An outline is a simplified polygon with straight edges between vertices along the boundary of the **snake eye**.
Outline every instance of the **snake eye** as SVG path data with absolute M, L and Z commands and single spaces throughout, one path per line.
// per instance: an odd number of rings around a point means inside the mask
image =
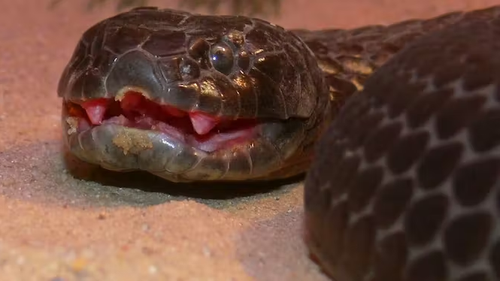
M 210 51 L 210 60 L 214 68 L 218 71 L 224 74 L 229 74 L 233 67 L 233 63 L 234 59 L 233 52 L 231 48 L 225 44 L 217 44 L 212 47 Z

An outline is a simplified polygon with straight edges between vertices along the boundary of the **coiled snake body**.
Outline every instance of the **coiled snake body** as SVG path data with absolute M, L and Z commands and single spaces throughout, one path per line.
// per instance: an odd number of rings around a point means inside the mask
M 284 178 L 308 171 L 305 186 L 305 218 L 306 240 L 313 255 L 328 274 L 338 281 L 375 280 L 464 281 L 500 279 L 500 6 L 466 13 L 453 13 L 429 20 L 412 20 L 388 26 L 372 26 L 352 30 L 288 31 L 264 21 L 240 16 L 205 16 L 153 8 L 138 8 L 98 23 L 85 32 L 61 78 L 58 91 L 63 100 L 64 138 L 71 152 L 83 160 L 114 170 L 144 170 L 173 181 L 234 181 Z

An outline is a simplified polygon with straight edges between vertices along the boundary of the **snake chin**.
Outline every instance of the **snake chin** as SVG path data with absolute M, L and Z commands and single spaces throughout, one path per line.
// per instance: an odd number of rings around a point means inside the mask
M 174 140 L 190 146 L 201 151 L 210 153 L 218 150 L 230 148 L 237 145 L 248 143 L 254 138 L 258 137 L 257 126 L 263 122 L 256 119 L 235 119 L 210 115 L 202 112 L 192 111 L 188 112 L 176 108 L 170 105 L 157 103 L 136 92 L 128 92 L 120 100 L 109 98 L 99 98 L 76 102 L 72 101 L 65 101 L 66 121 L 70 126 L 68 134 L 82 132 L 103 125 L 113 124 L 128 128 L 159 132 Z

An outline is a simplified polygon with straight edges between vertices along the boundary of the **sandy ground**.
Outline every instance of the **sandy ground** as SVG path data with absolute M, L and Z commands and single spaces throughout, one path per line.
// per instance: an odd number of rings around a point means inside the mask
M 56 9 L 48 9 L 49 1 L 0 0 L 1 11 L 0 24 L 0 280 L 37 280 L 56 281 L 79 280 L 223 280 L 233 281 L 254 280 L 327 280 L 316 265 L 307 258 L 307 251 L 301 239 L 302 205 L 303 188 L 300 183 L 276 183 L 271 186 L 212 186 L 204 187 L 176 186 L 150 176 L 138 173 L 122 174 L 112 173 L 77 161 L 63 152 L 60 136 L 60 103 L 55 92 L 57 81 L 81 33 L 92 24 L 115 13 L 111 5 L 86 13 L 84 1 L 67 0 Z M 376 23 L 389 23 L 410 18 L 428 17 L 455 10 L 467 10 L 499 4 L 499 0 L 312 0 L 283 0 L 286 4 L 280 17 L 269 19 L 288 28 L 353 27 Z M 160 6 L 177 8 L 177 1 L 162 1 Z

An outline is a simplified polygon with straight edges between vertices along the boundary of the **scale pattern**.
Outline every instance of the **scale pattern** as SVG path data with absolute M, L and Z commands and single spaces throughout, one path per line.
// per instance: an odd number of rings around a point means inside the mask
M 307 240 L 312 252 L 331 276 L 338 281 L 399 281 L 445 281 L 500 280 L 500 40 L 500 17 L 496 16 L 479 20 L 468 20 L 425 36 L 405 48 L 367 80 L 364 89 L 347 102 L 318 145 L 314 162 L 305 184 L 305 204 Z

